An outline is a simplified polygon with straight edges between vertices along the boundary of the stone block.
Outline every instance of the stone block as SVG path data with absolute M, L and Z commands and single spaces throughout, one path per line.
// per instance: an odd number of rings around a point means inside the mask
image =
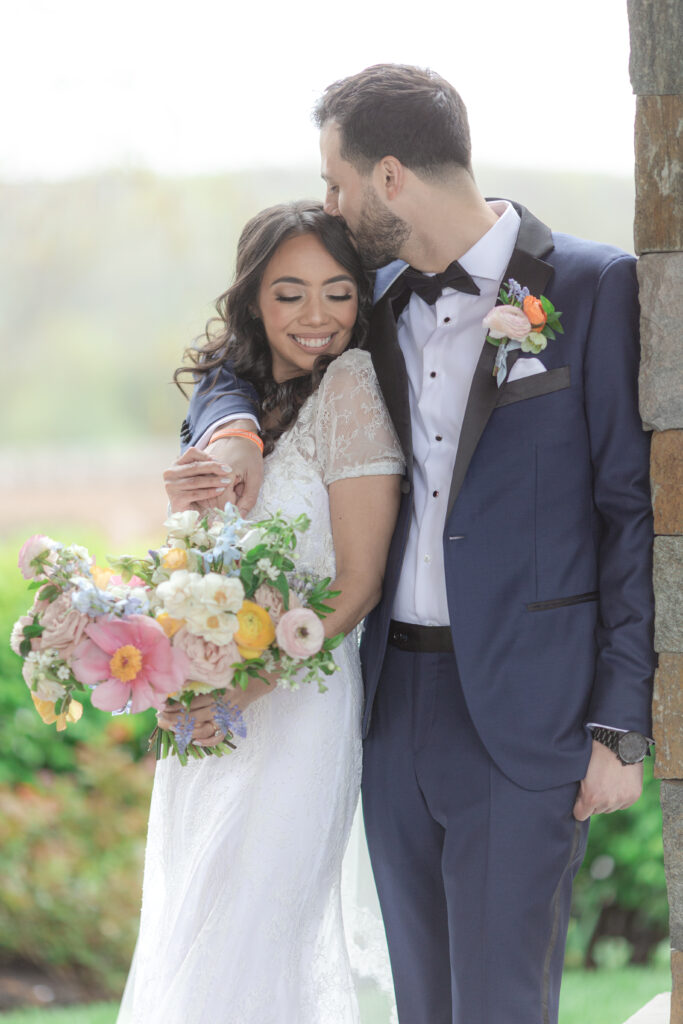
M 655 676 L 653 703 L 653 737 L 655 741 L 655 777 L 662 779 L 683 779 L 683 654 L 661 654 L 659 660 L 659 666 Z
M 683 320 L 683 252 L 645 255 L 638 262 L 638 274 L 641 310 L 641 359 L 639 383 L 641 416 L 646 427 L 660 431 L 683 428 L 683 363 L 680 331 Z
M 681 136 L 683 132 L 683 95 L 638 97 L 636 108 L 635 135 L 635 158 L 636 209 L 634 232 L 636 253 L 669 252 L 683 249 L 683 167 L 681 161 Z
M 672 949 L 683 952 L 683 780 L 666 780 L 661 783 L 660 796 L 662 809 L 664 860 L 670 911 L 670 932 Z
M 683 951 L 675 949 L 672 952 L 671 963 L 673 987 L 671 1001 L 671 1007 L 670 1024 L 683 1024 Z
M 683 6 L 679 0 L 627 0 L 631 48 L 629 68 L 633 92 L 638 95 L 655 94 L 659 95 L 683 92 L 683 67 L 680 57 L 680 42 L 683 35 Z
M 653 575 L 655 599 L 655 649 L 659 652 L 683 652 L 683 601 L 680 597 L 683 593 L 683 537 L 656 537 L 654 544 L 654 570 Z
M 678 535 L 683 534 L 683 430 L 669 430 L 662 432 L 655 432 L 652 438 L 651 455 L 651 476 L 655 534 Z

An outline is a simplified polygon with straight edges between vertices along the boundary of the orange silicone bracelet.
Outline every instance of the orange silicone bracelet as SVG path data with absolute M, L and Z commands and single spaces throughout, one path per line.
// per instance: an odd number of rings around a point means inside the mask
M 245 438 L 251 441 L 259 447 L 262 454 L 264 450 L 264 444 L 260 437 L 255 432 L 234 428 L 227 428 L 218 431 L 211 436 L 209 444 L 219 439 L 233 436 L 237 436 Z

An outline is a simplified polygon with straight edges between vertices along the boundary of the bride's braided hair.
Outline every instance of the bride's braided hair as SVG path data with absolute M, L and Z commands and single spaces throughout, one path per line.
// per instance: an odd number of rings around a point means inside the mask
M 175 370 L 174 379 L 182 391 L 181 377 L 206 387 L 215 387 L 222 365 L 227 362 L 234 375 L 252 384 L 258 395 L 261 417 L 276 413 L 276 422 L 262 431 L 265 455 L 272 451 L 276 440 L 294 421 L 303 402 L 318 386 L 333 357 L 322 355 L 316 360 L 312 372 L 280 383 L 273 379 L 271 353 L 261 320 L 254 315 L 261 283 L 267 265 L 277 248 L 287 239 L 298 235 L 313 234 L 339 264 L 353 276 L 358 288 L 359 311 L 349 348 L 362 347 L 366 339 L 371 300 L 371 285 L 343 222 L 325 213 L 320 202 L 302 200 L 271 207 L 259 213 L 246 224 L 239 239 L 234 283 L 216 300 L 217 316 L 209 319 L 204 333 L 184 354 L 191 365 L 184 365 Z

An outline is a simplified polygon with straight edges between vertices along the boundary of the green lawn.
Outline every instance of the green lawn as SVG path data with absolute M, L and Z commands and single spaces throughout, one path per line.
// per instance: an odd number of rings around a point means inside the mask
M 621 1024 L 658 993 L 669 990 L 671 983 L 668 968 L 627 968 L 589 972 L 574 970 L 566 971 L 563 983 L 560 1016 L 560 1024 Z M 60 1009 L 23 1010 L 0 1015 L 1 1024 L 115 1024 L 117 1004 L 111 1003 Z M 383 998 L 368 993 L 362 1002 L 363 1024 L 387 1024 L 388 1019 L 386 1003 Z

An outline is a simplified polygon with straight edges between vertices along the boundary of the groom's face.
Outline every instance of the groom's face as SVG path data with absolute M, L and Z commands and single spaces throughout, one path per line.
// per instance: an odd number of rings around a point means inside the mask
M 365 267 L 370 271 L 385 265 L 400 255 L 400 250 L 411 233 L 409 225 L 393 213 L 382 200 L 375 187 L 372 172 L 364 176 L 350 163 L 342 158 L 340 151 L 340 135 L 338 127 L 333 123 L 328 123 L 322 129 L 320 138 L 321 156 L 321 174 L 326 184 L 325 209 L 327 213 L 342 218 L 348 226 Z

